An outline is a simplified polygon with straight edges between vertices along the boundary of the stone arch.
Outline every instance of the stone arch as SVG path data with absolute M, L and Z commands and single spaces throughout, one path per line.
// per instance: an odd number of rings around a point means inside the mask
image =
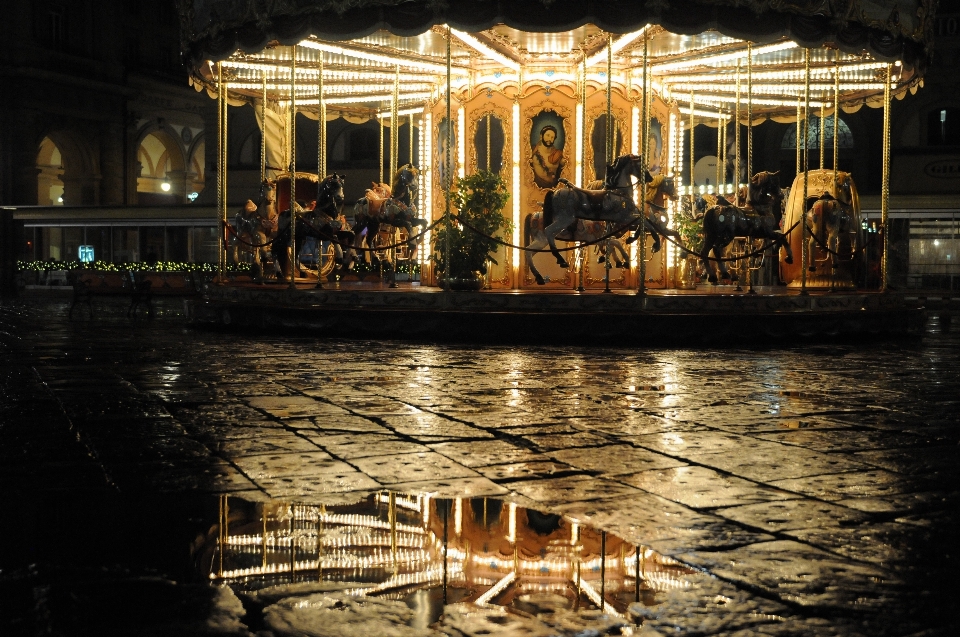
M 136 165 L 140 167 L 137 175 L 137 185 L 138 201 L 142 203 L 182 203 L 188 193 L 187 188 L 192 189 L 192 172 L 187 169 L 186 153 L 179 136 L 172 134 L 164 127 L 151 125 L 140 130 L 136 145 Z
M 47 205 L 64 205 L 64 186 L 61 178 L 64 171 L 62 153 L 53 140 L 48 137 L 44 137 L 40 144 L 36 164 L 38 171 L 38 181 L 37 204 L 42 206 Z
M 99 203 L 99 189 L 101 176 L 99 170 L 99 160 L 89 144 L 81 137 L 70 131 L 60 129 L 47 131 L 37 142 L 37 167 L 44 173 L 40 165 L 41 155 L 47 160 L 53 160 L 52 146 L 56 148 L 60 155 L 59 180 L 63 187 L 63 191 L 53 203 L 73 206 L 80 205 L 95 205 Z M 45 156 L 46 151 L 50 153 L 49 157 Z M 41 188 L 38 182 L 38 195 Z M 62 195 L 63 202 L 58 201 Z

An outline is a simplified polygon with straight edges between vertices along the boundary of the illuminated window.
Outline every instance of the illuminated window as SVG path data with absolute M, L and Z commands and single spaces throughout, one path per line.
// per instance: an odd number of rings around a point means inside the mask
M 929 145 L 960 145 L 960 108 L 938 108 L 928 112 L 927 125 L 927 140 Z
M 818 149 L 820 137 L 820 118 L 814 116 L 810 119 L 807 136 L 807 147 L 811 149 Z M 844 149 L 854 148 L 853 136 L 848 126 L 841 117 L 838 126 L 839 148 Z M 781 143 L 781 149 L 795 149 L 797 140 L 797 126 L 795 122 L 788 126 Z M 833 116 L 829 116 L 824 120 L 825 132 L 825 145 L 828 149 L 833 147 L 833 133 L 834 125 Z

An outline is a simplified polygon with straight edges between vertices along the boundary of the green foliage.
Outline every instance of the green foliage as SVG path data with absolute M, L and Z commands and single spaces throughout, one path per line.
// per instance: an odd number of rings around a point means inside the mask
M 89 264 L 72 259 L 72 261 L 18 261 L 18 271 L 25 271 L 89 270 L 107 272 L 137 271 L 152 272 L 205 272 L 214 273 L 219 270 L 216 263 L 161 262 L 150 263 L 140 262 L 111 263 L 99 260 Z M 252 265 L 248 263 L 227 263 L 226 272 L 249 273 Z
M 501 230 L 512 231 L 512 223 L 502 212 L 510 196 L 505 184 L 499 174 L 480 170 L 475 174 L 457 180 L 457 189 L 452 195 L 452 204 L 456 209 L 458 218 L 464 223 L 453 222 L 448 230 L 446 224 L 440 224 L 434 235 L 433 259 L 438 273 L 448 273 L 448 264 L 451 277 L 463 277 L 475 272 L 486 273 L 486 262 L 492 252 L 496 252 L 499 244 L 489 237 L 495 237 Z M 446 255 L 448 232 L 450 255 Z
M 689 196 L 681 196 L 679 209 L 675 214 L 674 223 L 677 230 L 680 234 L 682 239 L 683 245 L 691 251 L 699 253 L 702 246 L 703 237 L 702 234 L 702 221 L 694 218 L 695 212 L 691 206 L 691 200 Z

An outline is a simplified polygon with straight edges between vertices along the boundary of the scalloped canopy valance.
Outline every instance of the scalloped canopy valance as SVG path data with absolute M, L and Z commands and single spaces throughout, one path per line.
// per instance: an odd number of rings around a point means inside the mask
M 527 33 L 561 33 L 590 23 L 609 33 L 628 33 L 650 23 L 680 34 L 696 34 L 709 30 L 758 43 L 773 42 L 786 36 L 801 45 L 812 47 L 830 44 L 849 53 L 864 52 L 885 61 L 899 60 L 918 75 L 922 75 L 932 54 L 933 20 L 939 0 L 459 0 L 179 0 L 183 51 L 188 65 L 195 68 L 206 60 L 220 60 L 237 51 L 257 52 L 273 41 L 291 45 L 311 35 L 324 40 L 351 40 L 383 29 L 400 36 L 417 36 L 442 23 L 467 32 L 477 32 L 502 24 Z

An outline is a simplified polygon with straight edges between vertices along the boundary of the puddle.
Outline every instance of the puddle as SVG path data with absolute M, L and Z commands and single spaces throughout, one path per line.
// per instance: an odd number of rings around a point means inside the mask
M 205 566 L 203 574 L 214 583 L 229 585 L 256 619 L 250 630 L 267 629 L 276 635 L 327 634 L 447 634 L 568 635 L 633 634 L 642 618 L 665 591 L 690 586 L 683 576 L 695 571 L 646 547 L 629 544 L 613 534 L 582 526 L 569 517 L 537 511 L 495 498 L 448 498 L 381 492 L 348 504 L 321 507 L 288 502 L 250 502 L 234 497 L 220 497 L 218 523 L 212 527 L 195 562 Z M 338 624 L 336 631 L 318 633 L 317 625 Z

